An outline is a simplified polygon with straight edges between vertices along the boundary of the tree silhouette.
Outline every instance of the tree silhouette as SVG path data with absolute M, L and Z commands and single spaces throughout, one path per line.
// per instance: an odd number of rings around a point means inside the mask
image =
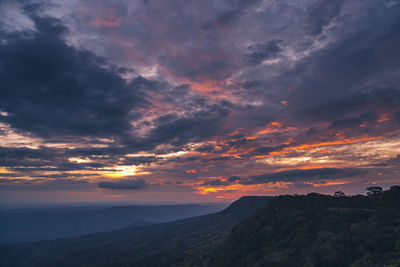
M 366 188 L 367 192 L 367 196 L 375 196 L 379 194 L 383 191 L 382 187 L 378 186 L 374 186 Z
M 342 197 L 346 196 L 344 192 L 342 191 L 337 191 L 334 193 L 334 197 Z

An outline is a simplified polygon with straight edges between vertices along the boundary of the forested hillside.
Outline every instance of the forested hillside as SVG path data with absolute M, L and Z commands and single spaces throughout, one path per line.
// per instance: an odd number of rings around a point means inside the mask
M 256 210 L 266 205 L 270 197 L 243 197 L 221 212 L 187 219 L 174 222 L 146 226 L 132 227 L 110 232 L 93 234 L 78 238 L 21 244 L 5 245 L 0 245 L 0 266 L 103 266 L 185 266 L 202 265 L 209 257 L 212 251 L 229 233 L 232 226 Z
M 80 238 L 0 246 L 0 258 L 1 266 L 211 266 L 216 266 L 327 267 L 340 266 L 363 267 L 400 267 L 400 187 L 395 186 L 386 191 L 371 191 L 369 195 L 345 196 L 341 194 L 330 196 L 313 193 L 307 195 L 281 196 L 275 198 L 261 197 L 244 197 L 233 203 L 222 212 L 168 223 L 137 227 L 131 227 L 116 231 L 85 236 Z
M 310 194 L 306 196 L 281 196 L 274 199 L 265 207 L 235 226 L 229 236 L 215 252 L 208 266 L 302 266 L 306 267 L 317 266 L 325 267 L 336 266 L 368 267 L 373 266 L 400 266 L 400 187 L 392 187 L 391 190 L 383 192 L 374 192 L 368 196 L 343 196 L 335 197 L 317 194 Z

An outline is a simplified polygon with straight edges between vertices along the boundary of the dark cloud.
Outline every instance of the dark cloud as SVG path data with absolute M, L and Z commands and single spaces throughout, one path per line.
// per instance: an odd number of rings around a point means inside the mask
M 286 147 L 282 145 L 283 146 L 262 146 L 256 147 L 253 151 L 248 154 L 248 156 L 263 155 L 268 155 L 269 153 L 282 150 L 283 147 Z
M 216 151 L 215 148 L 215 146 L 211 145 L 203 145 L 201 146 L 197 148 L 196 147 L 196 151 L 203 153 L 205 152 L 208 153 L 212 153 Z
M 364 123 L 369 122 L 374 122 L 378 120 L 379 116 L 371 112 L 366 112 L 357 117 L 349 118 L 338 120 L 334 120 L 329 127 L 329 128 L 336 129 L 343 129 L 348 128 L 357 127 Z
M 0 134 L 5 137 L 0 150 L 1 177 L 28 177 L 36 179 L 35 186 L 46 181 L 61 180 L 54 188 L 61 188 L 63 180 L 82 180 L 86 175 L 75 174 L 81 171 L 94 179 L 104 179 L 100 173 L 116 171 L 116 166 L 142 165 L 147 180 L 124 180 L 102 184 L 98 187 L 120 189 L 125 188 L 140 189 L 142 185 L 161 190 L 184 188 L 179 184 L 198 184 L 194 177 L 231 177 L 227 179 L 205 179 L 203 186 L 222 186 L 234 183 L 255 184 L 292 180 L 295 187 L 304 185 L 303 181 L 324 184 L 325 179 L 353 178 L 354 182 L 363 171 L 356 169 L 328 168 L 307 170 L 303 169 L 272 173 L 275 169 L 282 169 L 281 160 L 296 157 L 324 158 L 327 162 L 346 162 L 346 166 L 359 166 L 360 159 L 369 166 L 381 167 L 382 177 L 389 176 L 388 170 L 398 167 L 398 158 L 390 158 L 394 153 L 369 158 L 362 154 L 363 145 L 352 151 L 342 144 L 348 142 L 358 146 L 357 140 L 397 141 L 400 124 L 400 49 L 400 5 L 395 1 L 327 1 L 243 1 L 111 1 L 103 2 L 88 0 L 76 5 L 57 1 L 57 18 L 48 17 L 54 12 L 54 2 L 8 2 L 0 25 Z M 25 146 L 33 136 L 36 149 L 3 146 Z M 334 143 L 341 145 L 344 153 L 333 155 Z M 184 151 L 168 158 L 161 155 Z M 197 170 L 189 175 L 186 170 Z M 370 169 L 366 175 L 374 176 Z M 298 166 L 308 167 L 307 162 Z M 305 148 L 292 150 L 296 146 Z
M 50 158 L 55 155 L 56 151 L 53 149 L 48 148 L 34 149 L 29 148 L 25 147 L 0 147 L 0 158 L 2 162 L 3 162 L 8 159 L 12 158 L 27 159 L 38 159 L 42 158 L 47 155 Z
M 61 178 L 78 178 L 83 177 L 98 176 L 98 174 L 86 174 L 74 173 L 63 173 L 61 174 L 57 174 L 39 175 L 34 175 L 35 178 L 53 178 L 59 180 L 64 180 Z M 82 181 L 81 179 L 80 181 Z
M 58 153 L 56 150 L 48 148 L 34 149 L 23 147 L 0 147 L 0 158 L 1 166 L 13 167 L 17 166 L 24 167 L 36 167 L 45 166 L 49 164 L 49 162 L 53 162 L 58 158 Z
M 343 0 L 337 0 L 333 1 L 327 0 L 320 0 L 308 8 L 308 20 L 311 34 L 316 35 L 320 34 L 323 30 L 324 27 L 328 26 L 333 19 L 340 14 L 341 8 L 343 4 Z
M 257 43 L 249 46 L 248 49 L 249 53 L 245 54 L 245 62 L 249 65 L 254 66 L 258 65 L 264 61 L 265 60 L 275 58 L 282 49 L 281 49 L 278 44 L 282 41 L 278 40 L 272 40 L 264 44 Z
M 228 181 L 231 182 L 239 181 L 241 178 L 237 176 L 232 176 L 228 178 Z
M 155 162 L 158 160 L 155 156 L 140 156 L 138 157 L 127 157 L 123 159 L 120 163 L 122 164 L 120 165 L 132 165 L 149 164 Z
M 203 24 L 203 28 L 206 29 L 212 29 L 224 27 L 238 20 L 238 16 L 242 13 L 248 8 L 260 2 L 260 0 L 235 0 L 233 1 L 229 1 L 227 6 L 230 7 L 226 10 L 223 10 L 212 19 L 207 21 Z
M 230 147 L 238 148 L 248 144 L 251 143 L 255 143 L 253 142 L 255 141 L 244 138 L 239 138 L 241 139 L 232 140 L 227 142 Z
M 138 190 L 143 189 L 149 186 L 149 185 L 143 178 L 139 178 L 137 179 L 133 179 L 121 180 L 113 182 L 102 182 L 98 183 L 98 187 L 101 188 L 117 190 Z
M 400 166 L 400 154 L 399 154 L 394 157 L 387 159 L 385 159 L 378 163 L 371 164 L 371 166 L 376 167 L 397 168 L 396 169 Z
M 219 105 L 211 105 L 208 109 L 197 112 L 187 117 L 176 117 L 158 125 L 149 135 L 144 141 L 144 144 L 138 144 L 138 146 L 153 147 L 159 144 L 168 143 L 177 146 L 183 145 L 191 141 L 196 142 L 204 140 L 205 138 L 213 136 L 221 131 L 221 127 L 224 123 L 226 117 L 229 113 L 228 109 Z
M 236 159 L 234 157 L 226 156 L 219 156 L 215 157 L 205 158 L 201 159 L 201 162 L 207 163 L 206 162 L 223 161 L 232 160 Z
M 169 159 L 168 158 L 168 162 L 179 163 L 184 163 L 197 161 L 202 159 L 202 157 L 200 156 L 190 156 L 188 157 L 177 157 Z
M 291 116 L 299 119 L 299 115 L 304 115 L 299 122 L 306 122 L 309 117 L 314 123 L 319 120 L 330 121 L 337 121 L 349 118 L 356 118 L 364 113 L 388 110 L 396 111 L 395 103 L 399 103 L 398 92 L 399 77 L 395 73 L 399 68 L 400 57 L 396 54 L 391 54 L 399 48 L 394 48 L 393 44 L 399 44 L 398 39 L 400 21 L 399 16 L 400 12 L 398 4 L 389 10 L 384 3 L 376 4 L 366 1 L 365 5 L 355 4 L 358 8 L 363 7 L 362 15 L 355 16 L 350 33 L 346 33 L 347 18 L 340 18 L 340 24 L 330 32 L 332 40 L 309 56 L 298 61 L 295 68 L 290 71 L 286 71 L 279 75 L 279 81 L 263 81 L 264 86 L 269 83 L 282 88 L 291 88 L 285 97 L 291 104 L 286 107 Z M 335 5 L 339 1 L 328 1 Z M 385 17 L 380 16 L 381 12 L 385 12 Z M 355 11 L 347 9 L 347 14 Z M 384 47 L 389 49 L 384 53 Z
M 190 56 L 186 55 L 167 55 L 163 56 L 158 59 L 160 63 L 171 71 L 179 77 L 184 77 L 196 80 L 201 81 L 202 78 L 207 78 L 215 80 L 223 79 L 228 77 L 232 71 L 231 66 L 229 63 L 230 59 L 226 57 L 224 59 L 224 51 L 215 51 L 215 59 L 210 60 L 210 59 L 204 55 L 210 53 L 209 51 L 190 51 Z
M 37 30 L 33 32 L 10 34 L 2 33 L 2 38 L 8 40 L 0 45 L 0 61 L 2 90 L 0 92 L 0 110 L 5 111 L 10 115 L 0 118 L 15 128 L 30 132 L 44 137 L 76 135 L 105 136 L 112 136 L 130 130 L 130 111 L 136 106 L 142 105 L 146 102 L 140 90 L 145 82 L 143 78 L 134 79 L 131 83 L 126 83 L 119 75 L 118 71 L 111 66 L 107 66 L 105 60 L 96 56 L 88 51 L 75 49 L 64 42 L 63 35 L 69 30 L 58 20 L 53 18 L 30 15 Z
M 399 123 L 400 121 L 400 111 L 398 111 L 394 113 L 394 117 Z
M 310 108 L 304 108 L 303 111 L 297 113 L 297 116 L 304 116 L 304 119 L 308 118 L 315 120 L 332 121 L 330 128 L 347 128 L 354 127 L 366 122 L 376 122 L 379 117 L 380 113 L 396 113 L 400 102 L 400 89 L 386 88 L 384 89 L 376 89 L 365 91 L 358 91 L 343 97 L 320 104 Z
M 17 147 L 0 147 L 0 156 L 1 166 L 9 167 L 13 170 L 18 171 L 32 171 L 36 170 L 47 171 L 65 171 L 80 170 L 95 169 L 104 167 L 103 162 L 91 162 L 79 163 L 69 162 L 69 158 L 71 155 L 69 150 L 40 147 L 41 148 L 34 149 L 23 147 L 15 148 Z M 75 153 L 74 156 L 78 156 Z
M 231 183 L 227 181 L 223 181 L 219 179 L 213 179 L 211 180 L 207 180 L 203 181 L 202 185 L 207 186 L 225 186 L 230 184 Z
M 346 178 L 350 178 L 363 175 L 367 173 L 366 171 L 361 169 L 345 168 L 341 169 L 337 168 L 318 168 L 316 169 L 295 169 L 286 171 L 274 172 L 258 175 L 248 176 L 246 177 L 232 176 L 226 180 L 218 179 L 208 179 L 203 181 L 202 185 L 211 186 L 225 186 L 236 183 L 243 184 L 243 185 L 260 184 L 278 182 L 296 182 L 309 181 L 315 183 L 323 183 L 327 180 L 332 180 Z
M 89 156 L 87 157 L 96 156 L 107 156 L 111 158 L 116 158 L 126 154 L 129 153 L 129 149 L 125 147 L 110 145 L 111 146 L 101 147 L 83 147 L 70 149 L 65 152 L 68 156 L 84 156 L 82 157 Z
M 135 108 L 147 108 L 146 92 L 157 90 L 158 85 L 139 76 L 128 83 L 120 77 L 121 69 L 108 64 L 105 60 L 85 50 L 79 50 L 66 44 L 63 37 L 69 31 L 59 20 L 47 17 L 40 17 L 30 14 L 38 30 L 27 35 L 23 33 L 10 36 L 3 33 L 8 42 L 0 46 L 0 52 L 5 55 L 1 60 L 3 90 L 0 93 L 0 110 L 8 112 L 9 116 L 2 116 L 1 120 L 20 130 L 25 131 L 47 138 L 69 136 L 111 137 L 128 145 L 131 151 L 152 149 L 159 144 L 170 143 L 177 146 L 183 145 L 189 141 L 197 141 L 213 135 L 219 130 L 229 110 L 223 105 L 209 105 L 194 113 L 183 116 L 172 114 L 161 116 L 154 121 L 155 127 L 147 137 L 142 138 L 132 135 L 131 121 L 142 118 L 142 114 L 133 112 Z M 118 153 L 124 147 L 103 149 L 81 149 L 93 153 Z M 210 65 L 203 68 L 210 71 Z
M 31 180 L 27 180 L 22 178 L 18 179 L 6 179 L 2 178 L 0 181 L 0 190 L 31 191 L 78 191 L 82 190 L 85 191 L 89 190 L 94 187 L 89 183 L 87 181 L 71 179 L 72 178 L 48 179 L 36 178 Z

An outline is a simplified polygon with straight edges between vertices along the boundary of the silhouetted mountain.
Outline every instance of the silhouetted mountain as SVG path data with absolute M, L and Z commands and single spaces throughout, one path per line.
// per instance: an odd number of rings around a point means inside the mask
M 57 239 L 69 237 L 77 237 L 86 234 L 98 232 L 110 231 L 126 227 L 132 224 L 143 225 L 153 223 L 167 222 L 176 220 L 213 213 L 223 209 L 224 205 L 192 205 L 139 206 L 89 207 L 36 208 L 4 210 L 0 210 L 0 243 L 23 242 L 45 240 Z
M 146 226 L 130 227 L 112 232 L 93 234 L 78 238 L 22 244 L 4 245 L 0 246 L 0 266 L 203 266 L 207 267 L 222 266 L 326 267 L 340 266 L 363 267 L 400 267 L 400 187 L 392 187 L 391 190 L 375 193 L 369 196 L 328 196 L 315 193 L 297 196 L 280 196 L 275 198 L 261 197 L 244 197 L 233 203 L 223 211 L 213 214 L 167 223 Z
M 371 196 L 334 197 L 312 193 L 306 196 L 281 196 L 271 200 L 267 206 L 238 224 L 233 228 L 230 234 L 214 252 L 207 266 L 306 266 L 324 267 L 335 266 L 367 267 L 374 266 L 400 266 L 400 187 L 391 187 L 393 189 Z
M 0 246 L 0 266 L 167 266 L 198 265 L 207 260 L 212 250 L 228 235 L 231 228 L 237 222 L 265 205 L 270 197 L 243 197 L 221 212 L 167 223 L 145 226 L 131 227 L 111 232 L 93 234 L 78 238 L 39 242 L 23 244 L 4 245 Z

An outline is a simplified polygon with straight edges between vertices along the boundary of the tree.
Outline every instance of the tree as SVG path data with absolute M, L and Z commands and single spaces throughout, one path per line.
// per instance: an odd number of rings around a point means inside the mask
M 394 185 L 390 187 L 390 190 L 399 190 L 400 192 L 400 186 L 398 185 Z
M 374 186 L 366 188 L 367 192 L 367 195 L 370 196 L 375 196 L 379 194 L 383 191 L 382 187 L 378 186 Z
M 337 191 L 334 193 L 334 197 L 342 197 L 346 196 L 344 192 L 342 191 Z

